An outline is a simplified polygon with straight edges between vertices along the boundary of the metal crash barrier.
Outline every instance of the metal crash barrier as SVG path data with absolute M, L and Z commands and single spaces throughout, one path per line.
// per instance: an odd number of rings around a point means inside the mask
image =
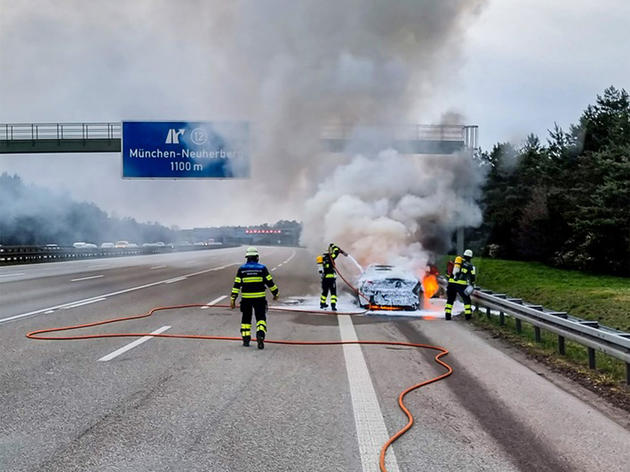
M 619 330 L 601 325 L 596 321 L 580 319 L 572 316 L 565 312 L 549 310 L 540 305 L 528 303 L 519 298 L 511 298 L 504 294 L 494 292 L 476 287 L 471 297 L 476 310 L 480 312 L 484 309 L 487 317 L 498 316 L 501 325 L 505 325 L 505 316 L 515 318 L 516 332 L 521 333 L 523 320 L 534 327 L 535 342 L 542 342 L 541 330 L 552 332 L 558 336 L 558 351 L 560 355 L 565 355 L 565 340 L 568 339 L 586 347 L 588 351 L 589 368 L 596 369 L 595 350 L 625 362 L 626 368 L 626 383 L 630 386 L 630 334 Z M 446 280 L 440 279 L 441 287 L 446 287 Z
M 206 250 L 221 248 L 237 247 L 237 244 L 215 244 L 200 246 L 196 245 L 136 247 L 118 248 L 86 248 L 38 246 L 0 246 L 0 266 L 5 265 L 28 264 L 32 263 L 55 262 L 94 258 L 103 258 L 165 253 L 174 252 Z

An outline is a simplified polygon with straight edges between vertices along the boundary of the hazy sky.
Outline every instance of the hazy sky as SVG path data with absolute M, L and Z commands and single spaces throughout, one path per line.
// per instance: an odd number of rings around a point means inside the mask
M 227 9 L 207 7 L 212 3 L 199 0 L 145 2 L 93 1 L 0 0 L 0 122 L 117 121 L 124 119 L 214 119 L 244 119 L 245 108 L 231 103 L 224 92 L 233 83 L 247 101 L 247 81 L 233 72 L 231 58 L 219 52 L 229 50 L 222 28 L 238 22 Z M 415 122 L 438 122 L 445 112 L 458 112 L 466 123 L 479 125 L 481 148 L 488 149 L 499 140 L 518 143 L 531 131 L 544 138 L 555 122 L 566 128 L 607 85 L 630 89 L 630 61 L 626 60 L 630 44 L 630 3 L 626 0 L 487 0 L 477 0 L 478 8 L 460 17 L 464 24 L 449 25 L 443 43 L 436 43 L 435 65 L 422 84 L 422 99 L 413 104 Z M 27 181 L 69 193 L 76 199 L 93 201 L 108 212 L 185 227 L 235 223 L 242 224 L 295 217 L 289 205 L 247 213 L 243 201 L 235 202 L 232 196 L 237 190 L 242 195 L 244 184 L 218 181 L 173 182 L 121 181 L 120 155 L 92 154 L 88 155 L 0 155 L 0 170 L 21 175 Z M 254 14 L 246 23 L 253 30 L 275 25 L 258 25 Z M 274 22 L 292 21 L 280 11 L 270 16 Z M 361 2 L 348 0 L 343 2 L 359 10 Z M 466 2 L 435 0 L 435 4 L 462 4 Z M 282 0 L 264 0 L 276 9 Z M 420 10 L 432 1 L 417 0 Z M 344 21 L 351 25 L 354 19 L 350 15 Z M 368 0 L 373 5 L 388 1 Z M 98 4 L 118 7 L 93 8 Z M 239 63 L 242 72 L 248 64 Z M 439 14 L 449 14 L 444 7 Z

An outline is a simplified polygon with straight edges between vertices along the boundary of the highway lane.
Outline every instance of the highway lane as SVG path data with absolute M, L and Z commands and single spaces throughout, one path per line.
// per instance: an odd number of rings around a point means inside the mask
M 75 308 L 58 309 L 0 324 L 3 358 L 0 373 L 0 470 L 125 470 L 302 471 L 325 470 L 353 471 L 376 470 L 362 467 L 353 400 L 343 350 L 340 346 L 307 347 L 268 345 L 263 352 L 233 342 L 167 339 L 152 339 L 105 363 L 97 360 L 133 341 L 129 338 L 58 342 L 35 341 L 24 338 L 24 333 L 36 328 L 92 321 L 122 314 L 140 313 L 160 304 L 207 303 L 229 293 L 236 265 L 164 284 L 185 274 L 242 262 L 243 248 L 188 254 L 162 259 L 119 261 L 105 272 L 96 273 L 79 263 L 80 269 L 42 267 L 47 273 L 0 284 L 2 316 L 21 313 L 141 285 L 151 285 Z M 457 370 L 449 379 L 408 395 L 407 404 L 416 416 L 416 426 L 393 447 L 399 470 L 627 470 L 630 433 L 606 416 L 480 339 L 461 322 L 375 317 L 353 317 L 353 325 L 359 338 L 432 342 L 453 349 L 447 359 Z M 404 387 L 442 372 L 432 363 L 430 355 L 409 348 L 362 347 L 384 424 L 391 435 L 405 423 L 395 399 Z M 171 325 L 165 332 L 237 336 L 240 320 L 238 311 L 198 308 L 159 313 L 150 318 L 95 328 L 91 332 L 149 332 Z M 339 340 L 338 317 L 272 312 L 269 322 L 270 339 Z M 304 250 L 297 250 L 297 256 L 272 272 L 283 296 L 317 294 L 314 267 Z M 272 268 L 291 258 L 293 248 L 262 248 L 262 261 Z M 76 282 L 70 280 L 103 273 L 105 277 Z M 30 301 L 19 301 L 22 292 Z M 21 273 L 34 266 L 20 266 Z

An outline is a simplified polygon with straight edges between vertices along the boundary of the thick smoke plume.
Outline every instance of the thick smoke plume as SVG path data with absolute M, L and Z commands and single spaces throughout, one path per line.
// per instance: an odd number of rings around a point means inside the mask
M 304 242 L 318 252 L 330 238 L 344 243 L 341 222 L 354 221 L 352 242 L 365 259 L 369 245 L 402 253 L 404 247 L 438 248 L 455 224 L 475 223 L 474 210 L 467 214 L 472 193 L 458 190 L 469 185 L 461 157 L 419 163 L 390 153 L 352 158 L 322 153 L 321 134 L 327 126 L 344 124 L 351 131 L 356 125 L 415 123 L 428 119 L 422 112 L 445 92 L 440 79 L 457 72 L 463 31 L 487 0 L 181 0 L 153 0 L 90 2 L 90 9 L 80 0 L 19 2 L 0 0 L 3 13 L 0 18 L 1 118 L 4 122 L 116 120 L 120 119 L 249 120 L 252 124 L 252 180 L 231 182 L 121 182 L 119 162 L 90 157 L 89 171 L 81 172 L 86 156 L 55 158 L 55 167 L 37 176 L 38 181 L 76 188 L 79 198 L 92 198 L 102 207 L 145 220 L 201 226 L 256 223 L 297 218 L 305 221 Z M 4 169 L 22 174 L 29 167 L 12 163 Z
M 478 190 L 480 174 L 470 156 L 464 153 L 450 156 L 412 157 L 401 155 L 390 149 L 370 158 L 359 155 L 351 163 L 337 168 L 331 177 L 323 182 L 315 195 L 307 202 L 302 240 L 310 247 L 323 247 L 327 241 L 335 241 L 363 264 L 378 262 L 409 266 L 413 269 L 422 269 L 429 261 L 429 254 L 447 250 L 452 232 L 459 226 L 477 226 L 481 221 L 481 213 L 474 201 Z

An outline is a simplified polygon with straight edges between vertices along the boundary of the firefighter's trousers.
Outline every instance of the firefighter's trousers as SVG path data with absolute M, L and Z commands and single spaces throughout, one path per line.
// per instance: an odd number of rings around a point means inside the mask
M 465 294 L 466 285 L 454 283 L 450 282 L 447 286 L 447 300 L 445 306 L 445 316 L 447 320 L 451 319 L 452 309 L 453 305 L 458 294 L 459 294 L 464 304 L 464 311 L 466 319 L 470 319 L 472 314 L 471 303 L 471 299 L 469 295 Z
M 330 294 L 331 305 L 336 305 L 337 299 L 336 278 L 328 278 L 324 277 L 322 280 L 322 293 L 320 299 L 320 306 L 324 307 L 327 303 L 328 293 Z
M 252 314 L 255 313 L 256 323 L 256 331 L 257 337 L 261 337 L 264 339 L 267 329 L 266 317 L 267 307 L 267 300 L 264 298 L 248 299 L 241 299 L 240 308 L 242 313 L 241 328 L 241 335 L 244 341 L 249 341 L 251 338 L 251 330 Z

